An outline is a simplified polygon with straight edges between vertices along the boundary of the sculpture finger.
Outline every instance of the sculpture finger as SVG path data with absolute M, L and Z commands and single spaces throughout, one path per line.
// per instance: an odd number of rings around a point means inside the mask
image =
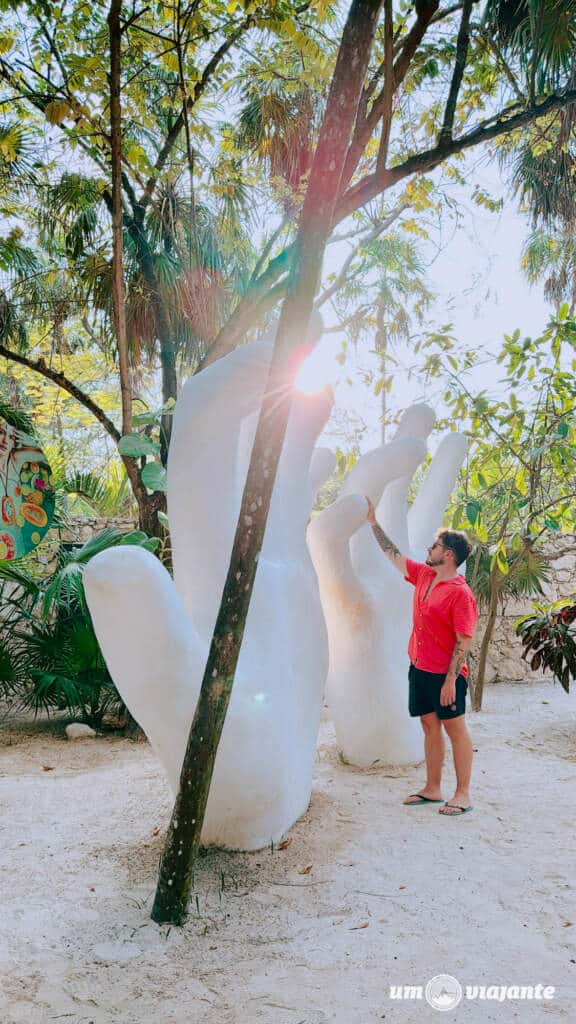
M 334 397 L 330 388 L 318 393 L 308 394 L 295 390 L 271 502 L 263 550 L 264 557 L 284 557 L 290 559 L 298 556 L 297 552 L 306 551 L 305 533 L 312 505 L 313 497 L 310 475 L 311 461 L 315 443 L 331 413 Z
M 385 531 L 395 542 L 401 551 L 406 552 L 410 550 L 410 542 L 407 522 L 409 490 L 416 467 L 412 472 L 394 481 L 386 488 L 378 508 L 378 517 Z M 423 403 L 416 403 L 406 409 L 401 418 L 395 434 L 395 440 L 414 438 L 427 439 L 434 426 L 435 420 L 435 412 L 431 407 Z
M 189 615 L 206 639 L 211 635 L 227 570 L 240 503 L 243 483 L 238 476 L 238 444 L 243 422 L 250 412 L 259 408 L 267 377 L 272 348 L 270 344 L 259 342 L 242 347 L 188 380 L 178 401 L 175 414 L 168 466 L 168 508 L 176 583 Z
M 375 506 L 379 507 L 381 497 L 397 479 L 406 488 L 406 480 L 410 481 L 417 467 L 426 455 L 426 443 L 421 439 L 412 437 L 394 441 L 361 457 L 344 482 L 343 493 L 352 493 L 364 494 L 371 498 Z M 383 575 L 390 571 L 389 565 L 377 550 L 377 544 L 367 524 L 354 537 L 351 547 L 352 562 L 357 573 L 361 576 Z M 392 510 L 396 514 L 393 525 L 400 534 L 403 528 L 401 513 L 406 509 L 401 500 L 403 492 L 400 488 L 397 493 L 393 492 Z M 408 551 L 406 546 L 402 547 L 401 538 L 391 531 L 390 535 L 401 550 Z
M 312 561 L 317 574 L 324 611 L 327 617 L 331 614 L 340 615 L 344 612 L 347 618 L 353 619 L 365 611 L 370 601 L 369 596 L 353 567 L 350 552 L 350 538 L 366 524 L 367 504 L 365 498 L 357 494 L 351 494 L 341 498 L 313 518 L 308 527 L 307 540 Z
M 428 405 L 424 403 L 415 403 L 406 409 L 401 418 L 398 425 L 394 436 L 394 440 L 398 440 L 417 437 L 424 439 L 428 438 L 434 427 L 436 415 L 434 410 Z
M 316 447 L 313 452 L 311 458 L 309 475 L 312 494 L 313 501 L 322 487 L 332 475 L 336 465 L 336 455 L 332 450 L 326 447 Z
M 85 593 L 93 624 L 111 676 L 128 709 L 147 735 L 166 772 L 173 791 L 177 792 L 182 761 L 199 691 L 203 666 L 199 644 L 171 578 L 158 559 L 144 549 L 126 546 L 108 549 L 95 557 L 87 566 L 84 575 Z
M 408 523 L 411 545 L 416 557 L 421 557 L 430 543 L 433 532 L 441 525 L 443 516 L 468 448 L 468 440 L 464 434 L 454 432 L 444 436 L 433 459 L 417 496 L 408 514 Z

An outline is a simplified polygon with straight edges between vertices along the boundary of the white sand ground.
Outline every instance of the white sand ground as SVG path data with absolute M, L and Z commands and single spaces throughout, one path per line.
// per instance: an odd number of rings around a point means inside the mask
M 0 762 L 1 835 L 0 1024 L 253 1024 L 369 1024 L 381 1021 L 576 1021 L 576 914 L 575 891 L 576 699 L 550 684 L 490 686 L 481 716 L 470 716 L 476 750 L 474 812 L 457 821 L 441 818 L 433 807 L 403 808 L 402 798 L 421 784 L 421 769 L 361 773 L 338 763 L 330 723 L 323 724 L 312 802 L 307 815 L 290 831 L 288 848 L 247 855 L 211 851 L 200 861 L 191 916 L 185 930 L 158 928 L 148 918 L 170 805 L 168 792 L 148 745 L 114 737 L 68 743 L 60 723 L 42 723 L 2 728 Z M 455 976 L 462 984 L 555 985 L 555 998 L 548 1003 L 462 1001 L 455 1011 L 441 1014 L 422 1001 L 391 1001 L 389 985 L 421 985 L 440 972 Z M 444 795 L 450 796 L 451 770 Z

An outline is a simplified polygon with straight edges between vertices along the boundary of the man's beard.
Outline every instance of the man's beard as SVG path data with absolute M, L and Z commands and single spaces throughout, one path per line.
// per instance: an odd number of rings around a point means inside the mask
M 434 559 L 429 556 L 426 560 L 426 565 L 435 568 L 440 566 L 444 564 L 444 558 Z

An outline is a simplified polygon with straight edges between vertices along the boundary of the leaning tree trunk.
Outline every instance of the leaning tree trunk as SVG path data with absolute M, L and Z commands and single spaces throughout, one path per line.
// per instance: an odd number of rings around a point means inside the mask
M 382 0 L 353 0 L 342 38 L 300 222 L 296 244 L 297 257 L 280 320 L 267 383 L 253 446 L 230 564 L 181 773 L 180 786 L 168 831 L 152 913 L 154 921 L 182 924 L 186 916 L 188 899 L 217 750 L 229 703 L 279 459 L 291 404 L 292 385 L 302 353 L 297 346 L 305 335 L 320 274 L 325 247 L 331 228 L 345 157 L 357 112 Z
M 500 582 L 501 576 L 496 562 L 490 572 L 490 595 L 487 621 L 479 652 L 477 673 L 472 692 L 472 706 L 475 711 L 481 711 L 486 671 L 487 656 L 492 637 L 497 616 L 500 593 Z

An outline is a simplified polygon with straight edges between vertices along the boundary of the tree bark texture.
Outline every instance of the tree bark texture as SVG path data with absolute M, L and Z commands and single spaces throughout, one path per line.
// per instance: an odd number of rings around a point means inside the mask
M 185 920 L 193 872 L 216 755 L 230 698 L 267 519 L 269 505 L 291 405 L 293 380 L 303 351 L 299 345 L 305 334 L 320 274 L 325 245 L 330 233 L 348 143 L 356 115 L 382 0 L 353 0 L 346 21 L 296 241 L 296 255 L 282 312 L 252 452 L 227 578 L 181 773 L 180 787 L 169 827 L 152 914 L 155 922 L 181 924 Z
M 487 656 L 491 641 L 497 616 L 500 592 L 499 581 L 500 575 L 496 563 L 492 569 L 490 576 L 490 597 L 487 621 L 480 648 L 478 662 L 478 667 L 474 684 L 472 696 L 473 710 L 481 711 L 486 671 Z
M 122 197 L 122 135 L 121 112 L 121 49 L 122 33 L 120 20 L 121 8 L 121 0 L 112 0 L 108 16 L 110 55 L 110 137 L 112 192 L 112 241 L 113 245 L 112 266 L 112 283 L 114 322 L 118 352 L 122 413 L 122 433 L 127 434 L 131 432 L 132 414 L 132 398 L 126 327 L 123 269 L 123 220 Z

